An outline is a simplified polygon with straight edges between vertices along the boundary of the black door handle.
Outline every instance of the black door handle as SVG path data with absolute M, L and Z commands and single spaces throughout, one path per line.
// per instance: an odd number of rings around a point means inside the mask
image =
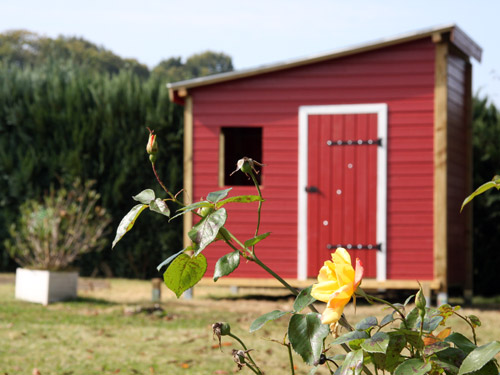
M 306 192 L 309 193 L 318 193 L 319 191 L 319 189 L 317 187 L 313 186 L 307 186 L 305 189 Z

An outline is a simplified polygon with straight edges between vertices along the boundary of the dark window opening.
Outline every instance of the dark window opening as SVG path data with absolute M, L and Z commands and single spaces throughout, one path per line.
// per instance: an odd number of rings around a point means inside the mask
M 239 172 L 235 173 L 231 176 L 230 175 L 236 168 L 237 161 L 245 156 L 262 163 L 262 128 L 258 127 L 221 127 L 221 172 L 220 184 L 224 186 L 253 185 L 253 181 L 243 173 Z M 256 168 L 261 171 L 256 175 L 259 185 L 262 184 L 262 169 Z

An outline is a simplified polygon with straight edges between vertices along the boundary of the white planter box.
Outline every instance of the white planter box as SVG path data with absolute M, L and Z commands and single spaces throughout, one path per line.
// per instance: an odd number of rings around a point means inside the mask
M 18 299 L 47 305 L 52 302 L 76 298 L 77 294 L 78 272 L 57 272 L 42 270 L 33 270 L 21 268 L 17 268 L 16 272 L 15 297 Z

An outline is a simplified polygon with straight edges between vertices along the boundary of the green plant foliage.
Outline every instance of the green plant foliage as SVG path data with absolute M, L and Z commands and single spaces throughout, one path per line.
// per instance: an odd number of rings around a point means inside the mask
M 160 270 L 163 266 L 167 266 L 169 264 L 180 255 L 185 252 L 190 250 L 194 250 L 193 249 L 190 245 L 190 247 L 184 249 L 172 255 L 166 259 L 156 267 L 159 272 Z
M 151 189 L 145 189 L 135 196 L 131 197 L 135 200 L 145 205 L 149 205 L 155 198 L 155 194 L 153 190 Z
M 322 348 L 323 340 L 329 333 L 329 326 L 321 324 L 320 314 L 314 313 L 310 313 L 306 315 L 295 314 L 291 317 L 288 328 L 288 337 L 293 348 L 296 353 L 299 354 L 306 363 L 311 364 L 319 360 Z
M 137 219 L 144 209 L 149 206 L 146 204 L 138 204 L 131 209 L 123 218 L 118 226 L 116 233 L 115 239 L 113 240 L 112 247 L 114 247 L 118 241 L 120 241 L 125 234 L 132 229 Z
M 263 327 L 267 322 L 278 319 L 283 316 L 290 313 L 290 312 L 287 311 L 276 310 L 272 311 L 262 315 L 252 322 L 251 326 L 249 331 L 252 332 L 256 331 Z
M 424 375 L 428 373 L 432 369 L 432 365 L 429 363 L 427 363 L 420 359 L 408 359 L 398 366 L 395 371 L 394 375 L 406 375 L 410 374 L 415 375 Z
M 246 195 L 244 196 L 239 196 L 233 197 L 217 202 L 217 208 L 219 208 L 228 203 L 248 203 L 260 201 L 264 200 L 258 196 L 252 195 Z
M 70 189 L 61 188 L 57 191 L 52 190 L 48 195 L 44 196 L 43 201 L 27 200 L 20 207 L 21 214 L 18 221 L 9 228 L 12 239 L 5 242 L 6 249 L 17 262 L 24 267 L 57 271 L 67 269 L 80 256 L 85 253 L 102 250 L 106 243 L 103 236 L 110 221 L 109 215 L 98 203 L 100 196 L 97 192 L 91 189 L 93 183 L 89 182 L 83 186 L 80 181 L 76 181 Z
M 272 233 L 268 232 L 267 232 L 260 235 L 254 237 L 250 239 L 245 241 L 244 246 L 248 248 L 254 246 L 261 241 L 266 238 Z
M 211 243 L 215 240 L 219 232 L 219 229 L 224 225 L 227 218 L 227 214 L 226 209 L 222 208 L 209 214 L 205 217 L 198 223 L 189 231 L 189 236 L 193 242 L 198 245 L 195 254 L 198 254 L 202 251 Z
M 464 375 L 476 371 L 480 370 L 497 355 L 500 351 L 500 341 L 494 341 L 479 347 L 470 352 L 461 364 L 458 375 Z
M 207 201 L 214 203 L 216 203 L 225 198 L 228 194 L 232 188 L 227 188 L 229 189 L 219 190 L 221 191 L 210 192 L 207 197 Z
M 493 180 L 485 183 L 476 189 L 472 194 L 465 198 L 464 202 L 462 204 L 460 211 L 462 211 L 465 205 L 469 203 L 471 201 L 477 196 L 482 194 L 490 189 L 495 188 L 500 191 L 500 177 L 496 176 L 495 176 Z
M 18 217 L 20 203 L 27 199 L 40 199 L 46 191 L 66 185 L 77 178 L 96 181 L 95 189 L 101 194 L 101 204 L 113 217 L 112 228 L 116 228 L 130 207 L 130 198 L 146 186 L 155 186 L 156 181 L 145 151 L 148 132 L 146 126 L 154 127 L 160 144 L 158 170 L 170 190 L 179 191 L 182 185 L 182 109 L 169 102 L 165 82 L 152 76 L 147 81 L 128 71 L 121 71 L 113 75 L 99 73 L 87 67 L 64 63 L 46 63 L 23 68 L 0 61 L 0 177 L 0 192 L 0 245 L 9 236 L 6 230 Z M 84 255 L 76 262 L 82 275 L 99 274 L 141 278 L 157 276 L 155 268 L 159 259 L 164 259 L 182 246 L 181 222 L 177 221 L 167 225 L 161 215 L 143 215 L 135 225 L 138 229 L 128 233 L 116 247 L 116 251 L 106 251 Z M 7 267 L 6 252 L 0 249 L 0 263 Z M 110 247 L 114 236 L 111 232 L 106 238 Z M 162 198 L 159 188 L 156 197 Z
M 386 353 L 389 343 L 390 338 L 388 334 L 384 332 L 376 332 L 372 337 L 362 342 L 361 346 L 366 352 L 373 353 Z
M 169 266 L 164 274 L 164 281 L 168 288 L 174 292 L 178 298 L 188 289 L 194 286 L 202 278 L 206 271 L 207 267 L 207 260 L 202 253 L 192 257 L 186 254 L 180 254 Z
M 346 357 L 345 360 L 339 370 L 339 375 L 360 375 L 363 367 L 363 350 L 354 350 L 356 351 L 349 352 Z
M 226 276 L 233 272 L 240 264 L 240 253 L 236 250 L 221 257 L 217 262 L 215 266 L 213 278 L 215 282 L 221 277 Z
M 298 313 L 300 312 L 305 308 L 316 301 L 315 298 L 310 295 L 312 287 L 313 286 L 309 286 L 301 291 L 296 298 L 294 302 L 293 308 L 294 312 Z
M 373 327 L 378 325 L 378 322 L 376 317 L 371 316 L 364 319 L 357 324 L 356 325 L 355 329 L 361 331 L 365 330 L 368 330 Z
M 473 213 L 473 237 L 474 247 L 473 256 L 474 278 L 473 282 L 475 295 L 498 295 L 498 289 L 496 285 L 497 271 L 500 267 L 500 252 L 498 252 L 498 243 L 500 243 L 500 193 L 495 189 L 491 189 L 479 197 L 475 198 L 472 205 Z M 471 188 L 479 187 L 487 181 L 491 181 L 495 175 L 500 175 L 500 117 L 498 109 L 486 98 L 475 97 L 473 103 L 473 180 Z

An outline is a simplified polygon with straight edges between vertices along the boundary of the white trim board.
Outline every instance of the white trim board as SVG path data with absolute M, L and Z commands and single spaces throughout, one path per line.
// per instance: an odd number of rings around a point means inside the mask
M 377 281 L 386 281 L 387 273 L 386 265 L 387 261 L 386 235 L 387 225 L 387 142 L 387 104 L 383 103 L 371 104 L 333 105 L 299 106 L 299 127 L 298 194 L 298 232 L 297 279 L 303 280 L 307 279 L 308 257 L 308 221 L 308 201 L 305 189 L 308 184 L 308 115 L 349 114 L 365 114 L 372 113 L 377 114 L 377 126 L 378 138 L 382 138 L 382 145 L 377 148 L 377 221 L 376 234 L 377 242 L 382 245 L 376 256 L 377 266 Z

